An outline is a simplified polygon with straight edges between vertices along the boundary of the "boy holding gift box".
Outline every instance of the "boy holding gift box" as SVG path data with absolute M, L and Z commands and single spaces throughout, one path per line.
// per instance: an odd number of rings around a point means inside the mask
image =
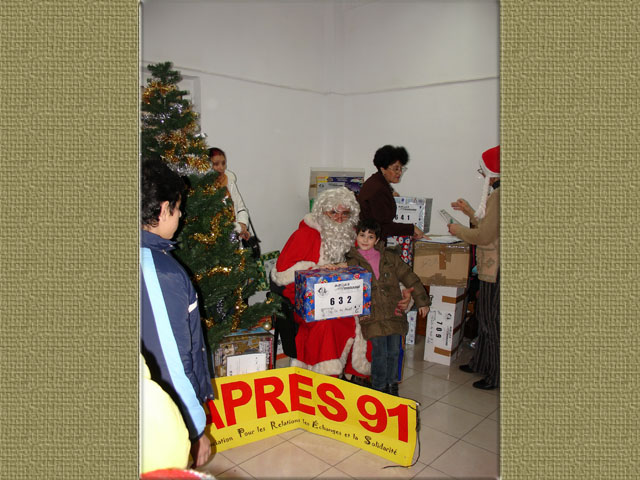
M 397 375 L 401 338 L 409 331 L 405 312 L 397 308 L 402 297 L 400 282 L 410 291 L 420 314 L 425 316 L 429 310 L 430 299 L 419 278 L 397 253 L 385 249 L 383 242 L 380 242 L 381 227 L 375 220 L 363 219 L 357 226 L 356 246 L 351 248 L 346 255 L 347 265 L 363 267 L 372 273 L 371 315 L 359 317 L 363 337 L 372 343 L 371 380 L 372 387 L 376 390 L 398 396 L 398 380 Z

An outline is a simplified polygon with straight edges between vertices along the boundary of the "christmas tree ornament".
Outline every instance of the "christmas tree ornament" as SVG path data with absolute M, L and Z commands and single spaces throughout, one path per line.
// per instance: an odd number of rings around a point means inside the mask
M 273 326 L 272 324 L 272 320 L 269 316 L 262 324 L 262 328 L 266 331 L 268 331 L 272 330 Z

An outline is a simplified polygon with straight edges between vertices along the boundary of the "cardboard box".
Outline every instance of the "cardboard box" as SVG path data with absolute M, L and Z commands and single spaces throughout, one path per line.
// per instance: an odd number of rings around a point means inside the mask
M 320 195 L 322 192 L 331 188 L 345 187 L 352 191 L 357 196 L 359 193 L 363 183 L 363 176 L 338 176 L 333 175 L 329 176 L 320 176 L 316 177 L 317 195 Z
M 357 315 L 369 315 L 371 306 L 371 278 L 372 274 L 362 267 L 355 266 L 337 269 L 325 269 L 321 268 L 295 271 L 295 312 L 307 322 L 311 322 Z
M 310 171 L 309 190 L 309 202 L 311 211 L 314 201 L 321 192 L 329 188 L 344 186 L 354 192 L 357 196 L 364 181 L 365 169 L 333 167 L 312 167 Z
M 408 331 L 405 337 L 405 345 L 414 345 L 415 343 L 416 328 L 417 322 L 417 310 L 412 310 L 407 313 L 407 319 L 409 327 L 408 326 Z
M 462 310 L 464 306 L 464 302 L 467 295 L 467 289 L 463 287 L 452 287 L 436 285 L 432 285 L 429 290 L 429 294 L 431 301 L 431 308 L 441 310 Z
M 408 236 L 392 236 L 387 238 L 387 247 L 395 248 L 398 252 L 404 262 L 411 266 L 412 266 L 413 262 L 413 241 L 412 237 Z
M 437 310 L 432 308 L 427 317 L 427 323 L 425 339 L 425 343 L 424 360 L 445 365 L 449 365 L 457 358 L 461 337 L 461 321 L 462 317 L 457 315 L 455 311 L 449 310 Z
M 252 355 L 244 359 L 237 359 L 231 360 L 235 368 L 235 373 L 249 373 L 249 371 L 258 371 L 270 369 L 274 367 L 274 362 L 272 353 L 273 349 L 273 336 L 260 327 L 258 328 L 234 333 L 223 338 L 215 352 L 214 357 L 214 363 L 215 375 L 218 377 L 227 376 L 227 365 L 229 358 L 241 355 Z M 249 362 L 243 360 L 250 360 Z
M 466 287 L 468 278 L 470 261 L 470 245 L 464 242 L 450 244 L 446 243 L 434 243 L 424 240 L 414 242 L 414 251 L 413 270 L 420 278 L 424 285 L 438 285 L 443 286 Z
M 396 204 L 396 214 L 394 222 L 412 224 L 418 226 L 423 232 L 427 232 L 430 227 L 430 222 L 432 203 L 432 199 L 413 197 L 405 197 L 400 196 L 394 197 Z

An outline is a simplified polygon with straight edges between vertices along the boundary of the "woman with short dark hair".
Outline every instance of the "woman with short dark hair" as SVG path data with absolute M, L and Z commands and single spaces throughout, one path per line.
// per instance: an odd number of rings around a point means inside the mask
M 358 195 L 358 200 L 361 209 L 360 218 L 364 219 L 368 218 L 376 220 L 381 225 L 381 237 L 384 241 L 388 236 L 411 236 L 415 239 L 423 238 L 424 234 L 416 225 L 393 222 L 396 215 L 396 203 L 393 197 L 397 196 L 391 185 L 399 182 L 409 160 L 408 154 L 405 148 L 386 145 L 377 150 L 374 156 L 373 162 L 378 171 L 370 176 L 363 185 Z

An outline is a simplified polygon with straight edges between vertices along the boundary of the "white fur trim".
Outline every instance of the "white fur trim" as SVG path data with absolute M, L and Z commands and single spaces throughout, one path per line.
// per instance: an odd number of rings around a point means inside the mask
M 306 270 L 314 267 L 318 265 L 314 262 L 308 261 L 301 261 L 298 262 L 288 269 L 281 272 L 278 272 L 274 267 L 271 271 L 271 278 L 277 285 L 282 286 L 287 285 L 294 282 L 295 278 L 295 272 L 301 270 Z
M 486 205 L 488 194 L 489 189 L 490 177 L 485 175 L 485 182 L 483 188 L 481 200 L 480 204 L 476 210 L 474 215 L 476 219 L 480 220 L 485 216 L 486 210 Z
M 312 213 L 308 213 L 303 217 L 303 221 L 310 227 L 318 231 L 320 231 L 320 226 L 316 221 Z
M 371 364 L 366 357 L 367 345 L 367 341 L 363 338 L 358 317 L 355 317 L 355 327 L 356 325 L 355 337 L 351 354 L 351 363 L 354 369 L 359 373 L 368 377 L 371 373 Z
M 327 360 L 310 365 L 296 359 L 291 359 L 290 366 L 300 367 L 318 373 L 328 375 L 338 375 L 342 374 L 345 366 L 348 355 L 354 342 L 354 338 L 350 338 L 346 343 L 340 358 Z

